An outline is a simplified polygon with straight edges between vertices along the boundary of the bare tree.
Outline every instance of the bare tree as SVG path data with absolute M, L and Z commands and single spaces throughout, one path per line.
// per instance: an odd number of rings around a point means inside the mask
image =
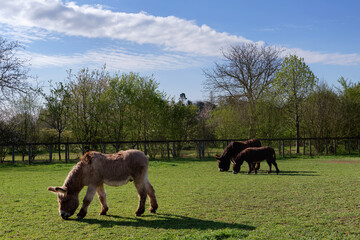
M 269 86 L 274 78 L 275 72 L 280 68 L 282 61 L 280 54 L 283 51 L 272 46 L 261 46 L 255 43 L 244 43 L 246 44 L 231 46 L 228 50 L 223 52 L 224 62 L 220 63 L 215 63 L 215 68 L 208 70 L 204 70 L 204 74 L 206 78 L 205 85 L 205 89 L 216 93 L 220 96 L 229 97 L 237 101 L 246 101 L 249 105 L 250 127 L 249 137 L 254 137 L 254 129 L 256 122 L 256 117 L 255 113 L 257 100 L 261 98 L 264 92 Z
M 25 66 L 26 60 L 21 59 L 17 57 L 18 49 L 21 49 L 22 47 L 20 43 L 16 41 L 8 41 L 0 37 L 0 101 L 7 99 L 12 96 L 16 93 L 24 93 L 28 90 L 28 85 L 26 82 L 28 75 L 29 69 Z

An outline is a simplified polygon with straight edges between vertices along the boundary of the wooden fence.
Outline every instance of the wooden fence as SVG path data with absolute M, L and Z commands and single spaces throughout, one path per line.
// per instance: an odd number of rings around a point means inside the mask
M 113 142 L 95 142 L 91 143 L 73 142 L 49 143 L 36 143 L 0 145 L 0 157 L 1 163 L 8 162 L 8 163 L 25 162 L 30 164 L 36 162 L 50 162 L 59 161 L 63 162 L 76 161 L 88 150 L 93 150 L 100 151 L 104 153 L 113 153 L 121 150 L 133 148 L 141 150 L 152 159 L 189 158 L 196 158 L 200 159 L 208 157 L 213 157 L 217 154 L 221 154 L 226 145 L 232 141 L 243 141 L 246 139 L 223 139 L 219 140 L 193 140 L 181 141 L 177 140 L 171 141 L 135 141 Z M 268 139 L 260 139 L 263 146 L 269 146 L 273 147 L 278 155 L 283 157 L 294 154 L 311 155 L 342 155 L 347 154 L 360 155 L 360 138 L 302 138 L 298 140 L 294 138 Z M 296 143 L 299 142 L 299 153 L 295 152 L 297 151 Z M 58 150 L 60 145 L 60 151 Z

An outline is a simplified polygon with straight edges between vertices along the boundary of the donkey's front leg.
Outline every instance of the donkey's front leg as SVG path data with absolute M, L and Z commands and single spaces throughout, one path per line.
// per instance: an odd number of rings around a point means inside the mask
M 94 196 L 96 192 L 97 188 L 96 186 L 89 185 L 87 191 L 87 192 L 83 200 L 83 204 L 82 207 L 77 215 L 78 220 L 79 219 L 83 219 L 86 215 L 87 213 L 87 209 L 89 205 L 93 199 Z
M 250 162 L 247 162 L 249 167 L 248 173 L 249 175 L 252 171 L 253 169 L 254 171 L 254 165 L 253 167 L 254 164 Z
M 106 214 L 108 210 L 108 208 L 106 198 L 106 193 L 104 188 L 104 184 L 100 184 L 97 189 L 97 193 L 99 200 L 101 204 L 101 213 L 100 211 L 99 215 L 106 215 Z

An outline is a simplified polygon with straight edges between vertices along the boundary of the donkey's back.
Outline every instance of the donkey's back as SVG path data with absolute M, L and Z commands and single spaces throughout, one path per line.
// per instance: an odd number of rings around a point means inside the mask
M 138 150 L 129 150 L 125 151 L 121 151 L 117 153 L 113 154 L 105 154 L 97 152 L 89 152 L 83 156 L 82 161 L 89 161 L 93 172 L 93 177 L 99 177 L 105 184 L 113 186 L 119 186 L 125 184 L 129 181 L 136 179 L 143 179 L 147 178 L 148 163 L 148 159 L 146 155 L 142 152 Z

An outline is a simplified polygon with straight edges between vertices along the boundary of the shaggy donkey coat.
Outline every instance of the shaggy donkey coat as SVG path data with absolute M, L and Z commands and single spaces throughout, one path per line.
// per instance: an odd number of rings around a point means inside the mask
M 247 173 L 251 173 L 254 163 L 258 163 L 264 160 L 266 160 L 269 166 L 269 170 L 268 173 L 271 173 L 271 164 L 275 165 L 277 175 L 279 171 L 276 161 L 276 155 L 274 149 L 270 147 L 261 147 L 255 148 L 251 147 L 244 150 L 236 156 L 235 161 L 233 164 L 233 173 L 236 174 L 240 171 L 240 168 L 244 161 L 248 162 L 249 168 L 249 172 Z M 257 169 L 255 169 L 255 174 L 257 173 Z
M 154 189 L 148 179 L 148 159 L 143 152 L 136 150 L 128 150 L 112 154 L 104 154 L 92 151 L 86 153 L 81 159 L 73 168 L 69 173 L 62 187 L 49 187 L 48 190 L 57 194 L 59 206 L 59 213 L 63 219 L 67 219 L 74 214 L 79 205 L 78 195 L 84 186 L 88 186 L 86 194 L 83 200 L 83 204 L 77 216 L 79 220 L 83 218 L 87 215 L 87 209 L 96 192 L 102 207 L 99 215 L 106 215 L 108 208 L 104 184 L 112 186 L 121 186 L 133 180 L 138 193 L 139 199 L 139 204 L 135 214 L 139 216 L 144 213 L 147 194 L 150 200 L 150 212 L 155 213 L 158 207 Z
M 230 167 L 230 163 L 240 152 L 249 147 L 261 147 L 261 143 L 260 140 L 256 139 L 250 139 L 250 140 L 242 142 L 234 141 L 228 144 L 223 153 L 220 157 L 218 154 L 215 158 L 219 161 L 218 162 L 219 171 L 228 171 Z M 258 170 L 260 167 L 260 163 L 256 163 L 256 167 L 252 165 L 252 169 L 254 169 Z

